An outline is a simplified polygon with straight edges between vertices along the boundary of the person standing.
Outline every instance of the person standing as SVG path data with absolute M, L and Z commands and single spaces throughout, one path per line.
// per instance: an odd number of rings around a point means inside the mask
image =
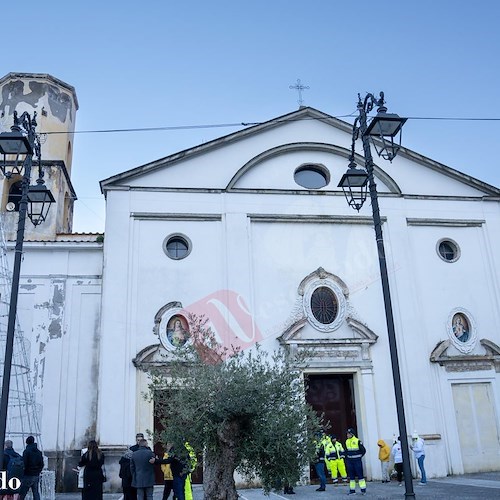
M 356 478 L 357 476 L 362 495 L 366 493 L 366 483 L 363 470 L 362 459 L 366 452 L 366 450 L 362 442 L 356 436 L 353 428 L 349 428 L 347 431 L 346 450 L 347 469 L 349 477 L 349 495 L 356 494 Z
M 83 478 L 84 482 L 82 492 L 82 500 L 103 500 L 103 485 L 105 478 L 102 468 L 104 464 L 105 457 L 95 440 L 91 440 L 88 444 L 87 450 L 82 456 L 78 466 L 84 468 Z
M 168 451 L 168 458 L 150 460 L 150 463 L 157 464 L 170 464 L 173 478 L 173 489 L 175 500 L 186 500 L 185 492 L 186 478 L 190 472 L 190 468 L 187 461 L 176 455 L 174 448 L 172 446 Z M 185 448 L 185 453 L 189 458 L 188 450 Z
M 427 483 L 426 474 L 424 466 L 425 454 L 425 443 L 423 439 L 419 437 L 418 433 L 414 432 L 412 436 L 412 443 L 410 446 L 414 454 L 418 464 L 421 474 L 421 480 L 419 484 L 424 485 Z
M 333 483 L 334 484 L 338 484 L 338 474 L 340 474 L 343 482 L 347 482 L 347 476 L 345 464 L 344 459 L 345 451 L 343 446 L 337 439 L 337 435 L 332 435 L 330 439 L 330 445 L 326 447 L 325 451 L 326 453 L 326 461 L 327 467 L 330 471 Z
M 130 467 L 131 458 L 133 453 L 129 448 L 120 459 L 119 462 L 120 467 L 119 474 L 120 479 L 121 478 L 122 482 L 123 500 L 137 500 L 137 494 L 136 489 L 132 487 L 132 475 Z
M 315 469 L 317 474 L 320 481 L 320 486 L 315 491 L 325 491 L 326 487 L 325 459 L 325 445 L 327 444 L 324 433 L 318 432 L 316 435 L 316 452 Z
M 390 478 L 388 470 L 391 453 L 391 450 L 385 441 L 380 438 L 377 443 L 379 448 L 379 452 L 378 457 L 381 463 L 382 483 L 390 482 Z
M 394 459 L 394 464 L 397 475 L 397 480 L 400 486 L 402 486 L 403 472 L 403 460 L 401 444 L 399 436 L 397 440 L 394 444 L 392 448 L 391 453 Z
M 148 446 L 146 439 L 141 439 L 138 444 L 139 448 L 132 454 L 130 465 L 132 476 L 132 486 L 137 489 L 137 500 L 153 500 L 153 493 L 155 481 L 154 464 L 154 454 Z M 153 463 L 149 462 L 153 458 Z
M 26 447 L 23 453 L 24 473 L 21 483 L 21 487 L 19 493 L 19 499 L 24 500 L 25 497 L 30 489 L 32 490 L 33 500 L 40 500 L 39 485 L 39 477 L 44 465 L 44 461 L 43 456 L 40 450 L 38 450 L 37 445 L 33 436 L 29 436 L 26 440 Z
M 173 490 L 173 477 L 171 468 L 170 464 L 162 464 L 161 469 L 163 473 L 164 479 L 164 488 L 163 493 L 162 500 L 167 500 Z M 168 450 L 163 454 L 163 459 L 167 459 L 169 456 Z M 168 442 L 166 449 L 169 450 L 173 446 Z
M 13 442 L 10 440 L 6 440 L 4 447 L 4 463 L 3 470 L 7 471 L 7 482 L 16 477 L 20 481 L 22 480 L 24 473 L 24 462 L 22 456 L 13 449 Z M 4 498 L 7 499 L 10 495 L 14 495 L 18 492 L 8 488 L 0 490 L 0 498 Z

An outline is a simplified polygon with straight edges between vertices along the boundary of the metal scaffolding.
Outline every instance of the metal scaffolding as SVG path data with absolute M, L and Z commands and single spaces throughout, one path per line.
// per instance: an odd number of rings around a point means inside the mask
M 21 454 L 25 445 L 25 441 L 28 436 L 34 436 L 39 448 L 43 451 L 40 421 L 41 421 L 41 405 L 36 402 L 36 397 L 31 378 L 30 357 L 30 342 L 24 335 L 19 323 L 20 319 L 16 318 L 16 322 L 8 407 L 6 434 L 6 439 L 12 440 L 16 451 Z M 7 329 L 12 281 L 12 272 L 9 265 L 4 228 L 4 214 L 0 212 L 0 384 L 2 379 Z M 55 500 L 55 473 L 45 468 L 40 477 L 40 492 L 43 500 Z M 47 467 L 47 457 L 44 463 Z

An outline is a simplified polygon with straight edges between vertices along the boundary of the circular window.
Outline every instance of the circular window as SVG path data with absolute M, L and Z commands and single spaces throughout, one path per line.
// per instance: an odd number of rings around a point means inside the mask
M 457 261 L 460 256 L 460 251 L 458 245 L 452 240 L 447 239 L 445 240 L 441 240 L 438 244 L 437 251 L 438 249 L 438 254 L 444 261 L 449 262 L 453 262 Z
M 188 256 L 191 251 L 192 246 L 190 240 L 185 236 L 180 234 L 173 234 L 164 239 L 163 246 L 164 251 L 168 257 L 175 260 L 179 260 L 184 258 Z
M 324 167 L 320 165 L 314 165 L 308 164 L 297 168 L 294 175 L 294 179 L 297 184 L 308 189 L 318 189 L 324 187 L 330 183 L 330 176 L 328 170 Z
M 327 287 L 320 287 L 315 289 L 311 297 L 311 311 L 316 320 L 325 325 L 333 323 L 337 316 L 338 312 L 338 304 L 337 297 L 331 289 Z

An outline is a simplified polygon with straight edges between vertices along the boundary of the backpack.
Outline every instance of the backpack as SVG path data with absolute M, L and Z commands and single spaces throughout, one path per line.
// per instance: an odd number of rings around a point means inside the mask
M 32 467 L 36 470 L 38 474 L 43 470 L 44 466 L 44 461 L 42 452 L 40 450 L 36 449 L 33 454 L 33 459 L 31 462 L 31 467 Z
M 14 457 L 11 456 L 7 466 L 7 476 L 8 480 L 14 478 L 22 479 L 24 472 L 24 461 L 21 455 L 18 455 Z

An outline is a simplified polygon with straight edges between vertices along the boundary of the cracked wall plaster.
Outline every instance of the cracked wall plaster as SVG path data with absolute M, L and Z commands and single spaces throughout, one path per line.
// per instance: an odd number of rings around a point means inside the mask
M 20 102 L 24 102 L 34 108 L 38 108 L 40 100 L 47 94 L 51 114 L 63 123 L 65 123 L 69 112 L 69 119 L 73 122 L 73 103 L 71 97 L 66 93 L 61 91 L 57 86 L 49 84 L 45 82 L 29 81 L 28 85 L 30 92 L 24 94 L 25 83 L 21 80 L 16 80 L 9 83 L 2 88 L 2 101 L 0 105 L 0 112 L 5 113 L 6 107 L 9 107 L 9 114 L 12 114 Z

